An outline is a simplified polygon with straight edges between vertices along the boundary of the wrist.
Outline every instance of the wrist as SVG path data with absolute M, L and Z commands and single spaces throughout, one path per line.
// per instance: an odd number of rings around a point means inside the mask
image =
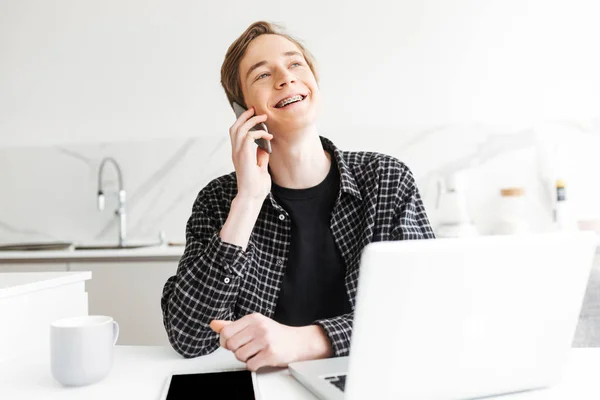
M 223 241 L 240 246 L 245 250 L 247 246 L 253 229 L 259 214 L 262 207 L 262 202 L 252 201 L 251 199 L 239 198 L 236 196 L 232 201 L 228 217 L 220 231 L 220 236 Z
M 261 209 L 264 202 L 264 197 L 263 199 L 256 197 L 242 194 L 238 193 L 232 201 L 231 208 L 239 208 L 243 209 L 247 211 L 253 211 L 258 215 Z
M 318 325 L 311 325 L 298 328 L 301 336 L 300 340 L 298 342 L 300 346 L 298 357 L 299 360 L 306 360 L 327 358 L 333 356 L 333 351 L 328 337 L 323 328 Z

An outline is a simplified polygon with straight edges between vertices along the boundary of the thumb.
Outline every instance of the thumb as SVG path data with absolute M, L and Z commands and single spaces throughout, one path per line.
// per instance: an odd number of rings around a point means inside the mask
M 233 321 L 218 320 L 212 320 L 209 325 L 211 329 L 217 333 L 220 333 L 224 326 L 229 325 Z
M 261 169 L 266 170 L 267 170 L 267 168 L 270 156 L 268 152 L 263 149 L 259 147 L 257 147 L 257 164 Z

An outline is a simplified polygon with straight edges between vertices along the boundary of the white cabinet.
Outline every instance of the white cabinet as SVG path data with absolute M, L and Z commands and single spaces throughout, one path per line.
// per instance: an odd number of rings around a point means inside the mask
M 0 263 L 0 273 L 7 272 L 56 272 L 67 271 L 67 262 L 47 263 L 32 263 L 26 262 L 28 263 Z
M 49 327 L 51 322 L 60 318 L 87 315 L 88 310 L 87 296 L 85 289 L 84 281 L 90 279 L 91 275 L 85 272 L 74 273 L 64 272 L 12 272 L 8 273 L 0 273 L 0 364 L 14 358 L 33 354 L 37 357 L 44 357 L 48 356 Z
M 120 324 L 120 332 L 117 344 L 122 345 L 170 345 L 163 325 L 160 301 L 163 287 L 167 279 L 176 273 L 178 261 L 99 261 L 97 262 L 78 262 L 69 264 L 69 271 L 91 271 L 93 279 L 86 282 L 86 289 L 88 293 L 90 314 L 111 316 Z

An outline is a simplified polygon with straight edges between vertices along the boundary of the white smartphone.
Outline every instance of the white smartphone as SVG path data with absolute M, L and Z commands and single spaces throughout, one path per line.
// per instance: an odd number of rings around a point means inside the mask
M 255 140 L 255 143 L 270 154 L 272 153 L 271 145 L 269 141 L 261 138 Z M 246 111 L 246 109 L 237 103 L 233 101 L 233 107 L 236 117 L 239 118 L 242 113 Z M 252 130 L 263 130 L 268 132 L 266 125 L 264 123 L 260 123 L 249 129 Z
M 256 373 L 246 369 L 226 369 L 213 371 L 171 373 L 167 377 L 159 400 L 183 400 L 213 397 L 217 399 L 260 400 L 261 398 L 258 389 Z

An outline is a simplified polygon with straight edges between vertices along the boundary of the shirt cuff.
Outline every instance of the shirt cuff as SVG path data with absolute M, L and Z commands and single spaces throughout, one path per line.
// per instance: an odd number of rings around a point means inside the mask
M 216 232 L 209 241 L 205 252 L 213 265 L 221 265 L 227 274 L 242 276 L 245 269 L 248 266 L 254 252 L 254 246 L 250 241 L 245 251 L 244 251 L 242 247 L 231 243 L 223 242 L 218 232 Z
M 353 313 L 349 313 L 337 317 L 315 321 L 314 324 L 321 326 L 325 332 L 329 340 L 332 347 L 334 357 L 345 356 L 349 355 L 350 340 L 352 331 L 352 323 Z

